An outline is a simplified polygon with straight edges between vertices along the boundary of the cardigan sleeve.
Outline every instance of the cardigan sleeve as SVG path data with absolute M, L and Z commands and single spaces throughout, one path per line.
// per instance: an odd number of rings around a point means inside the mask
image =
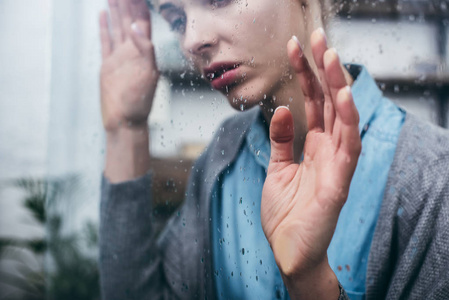
M 152 224 L 151 179 L 150 173 L 131 181 L 112 185 L 104 176 L 102 180 L 100 211 L 100 253 L 99 264 L 102 299 L 112 300 L 117 299 L 167 299 L 176 298 L 170 289 L 164 276 L 160 254 L 156 241 L 155 231 Z

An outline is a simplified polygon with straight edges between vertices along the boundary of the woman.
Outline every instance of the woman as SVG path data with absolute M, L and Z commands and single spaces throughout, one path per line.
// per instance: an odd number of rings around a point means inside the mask
M 448 276 L 447 271 L 433 272 L 435 266 L 448 261 L 447 255 L 432 256 L 423 245 L 437 244 L 434 252 L 438 254 L 448 244 L 443 242 L 448 233 L 428 226 L 411 232 L 424 239 L 411 243 L 411 233 L 396 232 L 396 223 L 408 221 L 399 211 L 411 211 L 408 199 L 401 201 L 409 188 L 425 189 L 414 180 L 400 181 L 395 172 L 403 166 L 402 158 L 407 156 L 407 138 L 399 139 L 399 133 L 406 136 L 417 121 L 406 121 L 404 112 L 382 97 L 374 82 L 360 66 L 342 67 L 335 50 L 327 48 L 319 1 L 281 0 L 214 1 L 162 0 L 157 3 L 161 14 L 178 34 L 185 55 L 214 87 L 226 95 L 231 105 L 244 112 L 224 124 L 212 143 L 193 168 L 183 207 L 170 221 L 157 243 L 151 227 L 151 181 L 147 121 L 159 73 L 155 64 L 149 12 L 143 0 L 109 0 L 111 25 L 109 30 L 105 11 L 100 18 L 103 63 L 101 72 L 102 110 L 107 139 L 107 151 L 102 194 L 101 223 L 101 267 L 103 296 L 107 299 L 182 298 L 242 298 L 345 299 L 347 291 L 351 299 L 422 296 L 422 289 L 432 282 L 437 284 L 427 295 L 445 295 L 447 289 L 441 281 Z M 441 207 L 447 207 L 448 187 L 441 183 L 439 197 L 427 197 L 424 206 L 430 205 L 433 217 L 442 229 L 447 218 Z M 406 254 L 429 261 L 415 274 L 418 264 L 395 258 Z M 431 156 L 441 157 L 448 151 L 436 146 Z M 431 142 L 440 139 L 433 129 L 427 136 Z M 401 193 L 391 192 L 393 182 Z M 362 144 L 364 150 L 355 171 Z M 429 230 L 434 234 L 432 241 L 427 240 Z M 448 171 L 441 171 L 443 183 Z M 405 271 L 404 276 L 397 276 L 397 270 Z M 402 245 L 398 254 L 395 243 Z M 415 204 L 423 199 L 412 199 Z

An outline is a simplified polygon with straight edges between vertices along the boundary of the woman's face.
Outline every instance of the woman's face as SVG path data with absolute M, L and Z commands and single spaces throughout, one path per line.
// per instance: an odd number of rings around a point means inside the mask
M 190 60 L 212 86 L 226 95 L 232 106 L 238 109 L 245 109 L 253 106 L 261 101 L 268 102 L 281 96 L 281 90 L 292 81 L 291 69 L 289 65 L 286 49 L 287 42 L 293 34 L 297 36 L 301 42 L 305 42 L 307 36 L 304 13 L 299 0 L 161 0 L 159 8 L 162 15 L 179 35 L 180 43 L 185 56 Z

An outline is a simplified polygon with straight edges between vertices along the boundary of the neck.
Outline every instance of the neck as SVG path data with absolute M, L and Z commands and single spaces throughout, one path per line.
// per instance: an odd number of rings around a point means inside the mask
M 270 125 L 273 114 L 277 107 L 282 106 L 288 106 L 293 116 L 295 128 L 294 130 L 295 134 L 294 147 L 294 158 L 295 162 L 299 163 L 303 152 L 305 140 L 308 130 L 304 102 L 304 96 L 299 86 L 297 77 L 292 75 L 292 79 L 282 83 L 282 86 L 273 94 L 260 102 L 261 103 L 260 107 L 267 123 Z M 352 78 L 345 68 L 342 66 L 347 84 L 351 86 L 353 82 Z
M 275 93 L 260 102 L 260 107 L 267 123 L 270 124 L 273 114 L 277 107 L 282 106 L 288 106 L 294 118 L 295 132 L 294 148 L 295 158 L 294 156 L 295 162 L 299 163 L 302 155 L 307 131 L 307 123 L 304 105 L 304 97 L 297 83 L 297 79 L 294 77 L 288 82 L 284 82 L 281 88 Z

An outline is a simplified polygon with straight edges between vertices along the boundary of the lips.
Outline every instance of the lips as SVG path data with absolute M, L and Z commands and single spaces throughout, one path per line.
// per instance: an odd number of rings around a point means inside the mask
M 227 63 L 215 63 L 208 67 L 203 70 L 205 76 L 211 83 L 212 87 L 218 90 L 225 89 L 223 88 L 229 87 L 234 84 L 238 74 L 238 69 L 240 65 L 234 62 Z

